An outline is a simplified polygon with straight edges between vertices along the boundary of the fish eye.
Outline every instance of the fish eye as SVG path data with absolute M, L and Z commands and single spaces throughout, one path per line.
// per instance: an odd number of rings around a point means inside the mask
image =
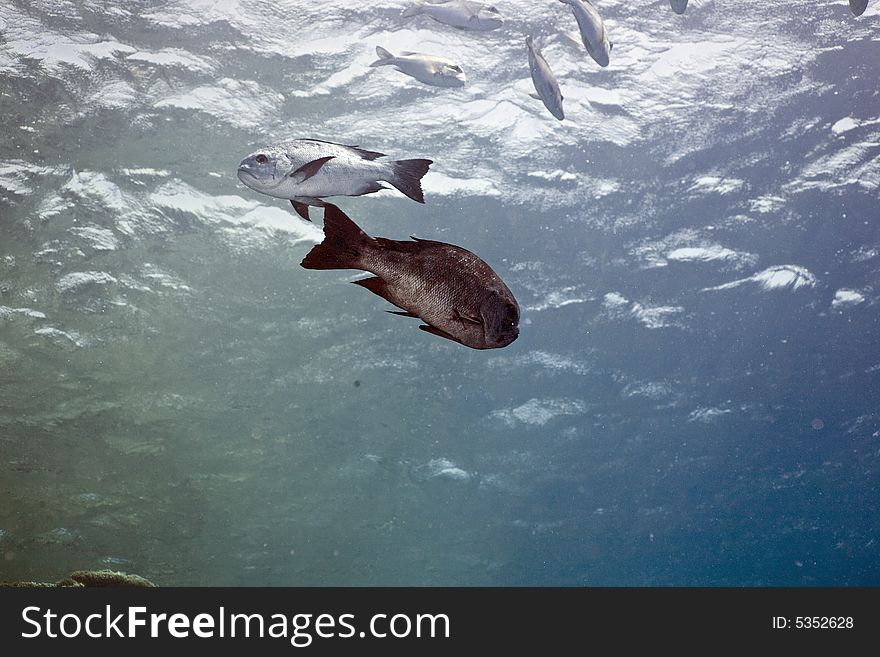
M 257 163 L 263 164 L 267 162 L 268 160 L 267 156 L 263 154 L 258 154 L 255 159 Z

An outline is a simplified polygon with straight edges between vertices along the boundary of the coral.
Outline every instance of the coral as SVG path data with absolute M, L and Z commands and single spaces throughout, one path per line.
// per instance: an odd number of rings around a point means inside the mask
M 29 588 L 62 587 L 78 588 L 89 587 L 153 587 L 157 585 L 138 575 L 107 570 L 91 571 L 82 570 L 73 572 L 70 576 L 54 583 L 21 581 L 17 582 L 0 582 L 0 587 Z
M 141 576 L 137 575 L 107 570 L 101 570 L 99 571 L 78 571 L 71 573 L 70 578 L 76 582 L 88 587 L 155 587 L 156 585 Z

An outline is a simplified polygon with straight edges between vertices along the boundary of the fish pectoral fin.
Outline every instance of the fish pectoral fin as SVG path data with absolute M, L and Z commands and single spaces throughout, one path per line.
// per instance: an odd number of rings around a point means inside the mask
M 463 323 L 467 323 L 477 325 L 483 325 L 482 319 L 471 316 L 463 314 L 457 309 L 454 312 L 454 317 Z
M 311 222 L 309 215 L 308 205 L 292 199 L 290 201 L 295 211 L 304 219 Z
M 394 311 L 388 310 L 387 313 L 406 317 L 415 318 L 419 318 L 419 316 L 411 313 L 407 311 Z
M 437 336 L 443 338 L 450 340 L 457 343 L 462 344 L 461 341 L 444 331 L 433 326 L 429 325 L 420 325 L 419 329 Z
M 538 100 L 542 100 L 541 96 L 539 95 L 535 92 L 532 92 L 528 94 L 531 98 Z
M 289 177 L 293 179 L 295 183 L 299 184 L 310 178 L 316 174 L 324 164 L 336 156 L 327 156 L 308 162 L 289 174 Z

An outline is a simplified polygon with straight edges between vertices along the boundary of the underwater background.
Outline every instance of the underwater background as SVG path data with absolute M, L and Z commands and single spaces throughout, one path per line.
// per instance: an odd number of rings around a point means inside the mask
M 880 2 L 856 18 L 844 0 L 693 0 L 680 16 L 664 1 L 596 1 L 614 45 L 609 68 L 601 68 L 567 34 L 578 29 L 569 7 L 556 1 L 496 0 L 505 24 L 489 32 L 460 31 L 424 16 L 401 18 L 406 1 L 1 0 L 0 22 L 0 580 L 55 581 L 73 570 L 106 568 L 139 574 L 160 585 L 877 586 L 880 573 Z M 372 236 L 444 240 L 476 252 L 507 282 L 521 306 L 520 338 L 503 350 L 475 351 L 417 330 L 418 320 L 388 315 L 388 303 L 349 283 L 360 271 L 305 271 L 298 263 L 322 237 L 320 209 L 308 225 L 285 202 L 246 189 L 235 176 L 238 161 L 261 146 L 294 137 L 315 137 L 380 151 L 392 158 L 431 158 L 423 206 L 394 191 L 333 200 Z M 438 54 L 458 62 L 468 75 L 462 88 L 429 87 L 389 67 L 370 68 L 377 47 Z M 532 33 L 562 86 L 566 117 L 559 122 L 533 97 L 525 40 Z

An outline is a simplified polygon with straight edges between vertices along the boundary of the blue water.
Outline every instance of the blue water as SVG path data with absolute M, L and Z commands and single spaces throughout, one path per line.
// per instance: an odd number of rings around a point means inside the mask
M 880 347 L 880 70 L 880 4 L 856 19 L 843 1 L 785 3 L 692 1 L 680 17 L 666 3 L 597 2 L 614 44 L 609 68 L 601 69 L 566 34 L 577 26 L 562 3 L 497 2 L 506 24 L 491 32 L 469 34 L 422 17 L 400 18 L 405 3 L 160 1 L 98 5 L 45 0 L 0 5 L 0 497 L 0 580 L 56 581 L 73 570 L 109 568 L 139 574 L 161 585 L 347 585 L 874 586 L 880 583 Z M 522 308 L 521 335 L 504 350 L 474 351 L 417 330 L 418 321 L 389 315 L 387 302 L 352 284 L 356 271 L 307 271 L 298 263 L 322 236 L 320 211 L 308 226 L 283 202 L 244 188 L 234 173 L 240 159 L 265 143 L 311 136 L 435 162 L 423 181 L 426 203 L 419 206 L 395 191 L 334 201 L 373 236 L 446 240 L 477 253 L 507 282 Z M 469 77 L 462 89 L 430 88 L 389 67 L 371 68 L 376 46 L 440 54 L 459 62 Z M 532 32 L 561 83 L 567 119 L 558 122 L 533 98 L 524 36 Z

